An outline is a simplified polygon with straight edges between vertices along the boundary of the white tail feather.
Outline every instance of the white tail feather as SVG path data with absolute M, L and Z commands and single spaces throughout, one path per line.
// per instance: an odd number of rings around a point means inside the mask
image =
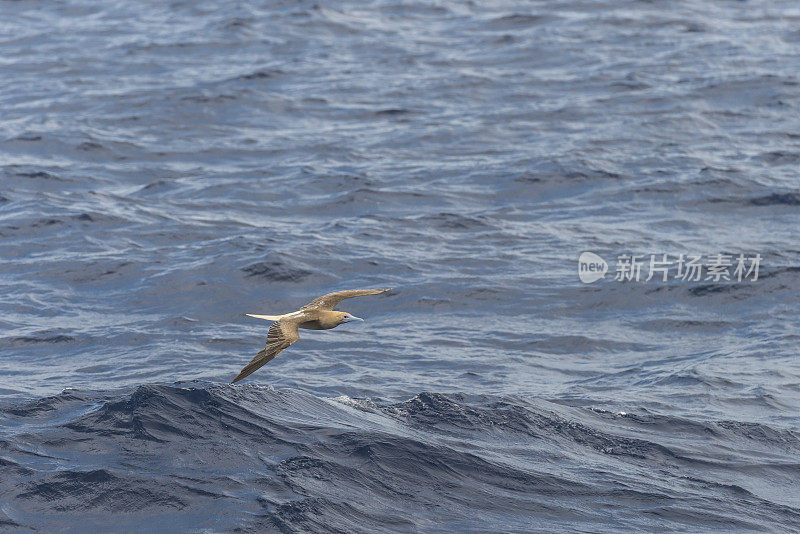
M 280 319 L 282 317 L 279 315 L 265 315 L 249 314 L 245 314 L 245 315 L 256 318 L 272 321 L 276 321 Z

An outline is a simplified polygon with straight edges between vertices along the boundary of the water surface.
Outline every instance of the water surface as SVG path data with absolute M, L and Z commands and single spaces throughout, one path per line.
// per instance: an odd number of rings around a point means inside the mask
M 155 531 L 624 532 L 791 531 L 800 529 L 800 372 L 798 338 L 800 103 L 798 8 L 794 2 L 397 2 L 93 2 L 0 2 L 0 528 L 16 531 L 134 530 L 146 522 Z M 342 302 L 342 308 L 368 320 L 326 332 L 304 331 L 302 340 L 239 385 L 226 385 L 263 345 L 268 325 L 242 314 L 289 312 L 328 290 L 390 286 L 392 293 Z M 762 254 L 762 269 L 757 282 L 613 281 L 614 260 L 621 254 Z M 588 286 L 577 280 L 577 257 L 589 249 L 612 263 L 608 277 Z

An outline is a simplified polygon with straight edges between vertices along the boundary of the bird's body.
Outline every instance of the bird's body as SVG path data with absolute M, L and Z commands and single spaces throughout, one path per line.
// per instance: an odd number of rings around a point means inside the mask
M 242 370 L 232 383 L 239 381 L 252 373 L 299 339 L 299 328 L 315 330 L 331 329 L 350 320 L 364 320 L 345 312 L 332 310 L 341 300 L 358 296 L 379 294 L 389 290 L 389 288 L 379 289 L 349 290 L 330 293 L 317 298 L 297 311 L 281 315 L 264 315 L 246 314 L 252 317 L 275 321 L 270 327 L 265 348 L 260 351 Z
M 314 309 L 302 312 L 301 322 L 298 323 L 298 327 L 304 329 L 318 330 L 331 329 L 342 323 L 341 321 L 343 312 L 339 312 Z

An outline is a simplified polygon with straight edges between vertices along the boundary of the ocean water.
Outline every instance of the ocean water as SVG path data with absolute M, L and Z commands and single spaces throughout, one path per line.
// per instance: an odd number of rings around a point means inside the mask
M 800 5 L 787 1 L 446 2 L 440 1 L 97 2 L 0 1 L 0 531 L 14 532 L 800 532 L 800 311 L 800 187 Z M 286 313 L 331 290 L 393 286 L 387 294 L 343 301 L 341 308 L 367 320 L 328 331 L 301 331 L 301 340 L 247 379 L 232 386 L 228 383 L 264 344 L 268 324 L 243 315 Z M 681 280 L 675 262 L 664 279 L 617 281 L 625 256 L 663 256 L 760 257 L 758 278 Z M 578 256 L 589 250 L 609 263 L 606 277 L 587 285 L 578 278 Z

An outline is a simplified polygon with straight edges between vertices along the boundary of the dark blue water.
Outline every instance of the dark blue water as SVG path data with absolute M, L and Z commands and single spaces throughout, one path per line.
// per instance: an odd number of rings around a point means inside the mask
M 0 530 L 12 532 L 620 532 L 794 532 L 800 530 L 800 311 L 800 187 L 800 10 L 795 2 L 432 2 L 95 2 L 0 1 Z M 329 290 L 394 286 L 388 294 L 345 301 L 341 308 L 367 320 L 328 331 L 303 331 L 301 340 L 240 384 L 227 384 L 263 345 L 268 324 L 243 315 L 286 313 Z M 613 273 L 620 254 L 762 256 L 758 280 L 619 282 Z M 610 262 L 610 274 L 592 285 L 579 281 L 577 257 L 591 250 Z

